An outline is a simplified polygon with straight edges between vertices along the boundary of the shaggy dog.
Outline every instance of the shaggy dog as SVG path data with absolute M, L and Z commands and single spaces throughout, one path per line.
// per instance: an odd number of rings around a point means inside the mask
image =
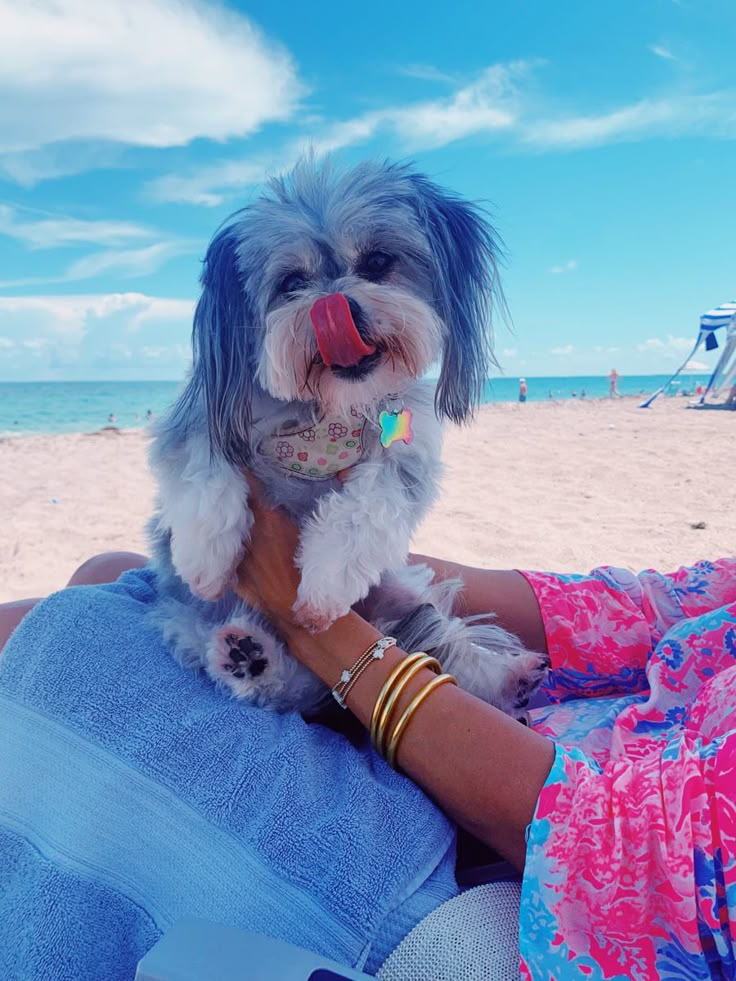
M 232 592 L 235 570 L 246 553 L 252 520 L 244 469 L 260 479 L 271 502 L 286 509 L 300 524 L 298 620 L 312 630 L 322 630 L 356 605 L 378 628 L 397 637 L 404 649 L 431 651 L 466 689 L 519 718 L 542 676 L 545 662 L 488 619 L 460 619 L 451 613 L 459 583 L 435 585 L 428 569 L 406 566 L 412 534 L 436 497 L 440 474 L 441 420 L 464 423 L 479 401 L 491 356 L 490 314 L 498 293 L 494 234 L 478 209 L 404 165 L 366 163 L 343 174 L 309 159 L 222 225 L 208 248 L 193 331 L 194 359 L 190 380 L 175 406 L 156 426 L 151 458 L 158 485 L 158 505 L 150 527 L 161 593 L 154 615 L 174 653 L 185 666 L 200 667 L 237 696 L 271 708 L 313 711 L 323 704 L 328 689 L 290 656 L 267 622 Z M 436 385 L 419 379 L 435 363 L 440 365 Z

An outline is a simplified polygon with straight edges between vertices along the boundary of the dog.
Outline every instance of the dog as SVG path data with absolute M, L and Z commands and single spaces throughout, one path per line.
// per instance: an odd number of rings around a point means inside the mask
M 431 651 L 466 689 L 520 719 L 544 672 L 545 660 L 492 622 L 454 617 L 452 608 L 460 583 L 434 584 L 429 569 L 406 565 L 412 534 L 436 498 L 441 470 L 441 423 L 467 421 L 478 404 L 492 355 L 490 321 L 493 305 L 502 299 L 496 271 L 496 236 L 479 209 L 403 164 L 367 162 L 345 173 L 308 157 L 220 227 L 207 250 L 193 328 L 193 365 L 187 385 L 170 412 L 155 424 L 150 458 L 159 491 L 150 533 L 161 595 L 152 615 L 180 663 L 202 669 L 236 696 L 276 710 L 317 711 L 330 693 L 317 678 L 290 656 L 268 622 L 233 593 L 234 574 L 245 554 L 252 522 L 244 470 L 258 477 L 272 503 L 286 509 L 301 526 L 297 563 L 302 575 L 294 614 L 309 630 L 320 631 L 355 607 L 379 629 L 396 637 L 404 649 Z M 436 384 L 421 379 L 434 364 L 440 365 Z

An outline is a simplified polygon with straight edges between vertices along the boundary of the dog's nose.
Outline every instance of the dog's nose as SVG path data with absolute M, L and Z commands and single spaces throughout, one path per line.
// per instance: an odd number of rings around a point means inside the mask
M 313 305 L 310 313 L 319 352 L 325 365 L 348 368 L 356 366 L 362 359 L 376 352 L 375 345 L 366 343 L 359 329 L 364 320 L 362 310 L 355 300 L 348 298 L 339 292 L 319 298 Z

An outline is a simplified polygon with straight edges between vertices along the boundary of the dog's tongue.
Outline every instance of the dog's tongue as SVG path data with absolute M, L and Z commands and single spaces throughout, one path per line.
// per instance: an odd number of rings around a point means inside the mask
M 320 298 L 313 304 L 310 313 L 320 355 L 327 366 L 351 367 L 358 364 L 362 358 L 375 352 L 375 346 L 366 344 L 358 332 L 351 313 L 348 301 L 343 294 L 337 293 Z

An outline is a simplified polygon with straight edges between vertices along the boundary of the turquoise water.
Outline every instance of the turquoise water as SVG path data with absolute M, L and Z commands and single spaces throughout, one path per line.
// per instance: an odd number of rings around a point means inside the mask
M 97 430 L 108 424 L 110 414 L 114 415 L 114 424 L 123 428 L 143 427 L 147 411 L 158 415 L 173 402 L 181 385 L 177 382 L 20 382 L 16 383 L 0 383 L 0 434 L 56 432 L 84 432 Z M 581 396 L 596 398 L 608 395 L 608 381 L 606 377 L 586 376 L 582 377 L 527 378 L 529 401 L 549 400 L 550 392 L 555 400 Z M 518 378 L 498 378 L 486 383 L 485 402 L 509 402 L 518 400 Z M 654 391 L 665 382 L 667 376 L 652 375 L 624 377 L 618 382 L 621 394 L 638 395 Z M 697 384 L 707 382 L 707 377 L 686 376 L 672 392 L 693 391 Z
M 160 414 L 174 401 L 181 385 L 177 382 L 21 382 L 17 383 L 0 383 L 0 434 L 54 432 L 85 432 L 98 430 L 109 423 L 110 414 L 114 415 L 114 424 L 122 428 L 133 428 L 145 425 L 146 413 Z

